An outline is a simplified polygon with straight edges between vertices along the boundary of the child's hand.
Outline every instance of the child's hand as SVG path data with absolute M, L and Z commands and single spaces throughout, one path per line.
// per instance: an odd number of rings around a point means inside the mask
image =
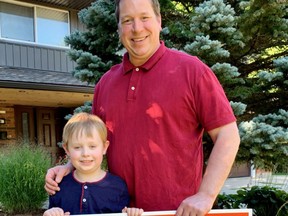
M 70 215 L 70 212 L 66 212 L 64 213 L 63 209 L 57 207 L 49 209 L 44 212 L 43 216 L 63 216 Z
M 141 208 L 130 208 L 124 207 L 126 208 L 122 209 L 122 213 L 127 213 L 128 216 L 141 216 L 141 214 L 145 211 Z

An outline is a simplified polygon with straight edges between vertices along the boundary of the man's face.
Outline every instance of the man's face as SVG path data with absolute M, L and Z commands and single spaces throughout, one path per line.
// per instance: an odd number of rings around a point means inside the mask
M 129 54 L 129 58 L 132 64 L 136 66 L 139 66 L 145 63 L 156 51 L 159 48 L 160 44 L 161 18 L 160 16 L 156 16 L 152 7 L 151 0 L 121 0 L 119 6 L 119 21 L 118 26 L 119 36 L 122 43 L 127 50 Z

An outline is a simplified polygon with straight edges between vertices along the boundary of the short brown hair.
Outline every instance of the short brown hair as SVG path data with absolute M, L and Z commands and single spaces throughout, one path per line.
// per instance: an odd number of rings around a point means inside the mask
M 161 15 L 160 12 L 160 5 L 158 0 L 150 0 L 152 5 L 153 10 L 156 16 L 160 16 Z M 119 5 L 121 0 L 115 0 L 115 7 L 116 5 L 115 11 L 115 15 L 117 22 L 118 24 L 119 22 L 119 14 L 120 16 Z
M 63 137 L 62 135 L 64 145 L 68 145 L 68 140 L 71 139 L 72 135 L 75 133 L 79 134 L 83 134 L 84 132 L 84 135 L 90 137 L 94 132 L 95 134 L 95 128 L 98 132 L 100 137 L 104 144 L 107 140 L 107 129 L 104 122 L 98 117 L 98 116 L 83 112 L 80 113 L 76 114 L 72 116 L 66 124 L 63 130 Z

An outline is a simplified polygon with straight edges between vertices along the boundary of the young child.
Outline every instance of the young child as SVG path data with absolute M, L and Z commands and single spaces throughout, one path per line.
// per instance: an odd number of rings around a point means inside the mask
M 143 213 L 143 209 L 133 208 L 126 208 L 129 204 L 129 196 L 126 184 L 120 177 L 111 174 L 105 171 L 101 167 L 101 163 L 109 145 L 107 138 L 107 130 L 105 125 L 101 119 L 94 115 L 86 113 L 77 113 L 66 124 L 63 131 L 63 147 L 71 162 L 75 169 L 71 173 L 64 177 L 60 184 L 61 190 L 54 195 L 49 197 L 49 209 L 44 212 L 43 216 L 60 216 L 74 214 L 116 213 L 121 212 L 126 212 L 130 216 L 138 216 Z

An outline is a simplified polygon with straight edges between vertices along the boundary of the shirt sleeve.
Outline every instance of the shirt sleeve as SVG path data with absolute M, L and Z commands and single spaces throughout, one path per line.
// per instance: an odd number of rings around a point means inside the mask
M 222 86 L 221 85 L 216 76 L 208 67 L 204 67 L 204 72 L 199 80 L 199 82 L 196 87 L 195 94 L 195 98 L 198 116 L 202 125 L 206 131 L 208 131 L 224 125 L 232 122 L 237 120 L 236 119 L 231 106 Z

